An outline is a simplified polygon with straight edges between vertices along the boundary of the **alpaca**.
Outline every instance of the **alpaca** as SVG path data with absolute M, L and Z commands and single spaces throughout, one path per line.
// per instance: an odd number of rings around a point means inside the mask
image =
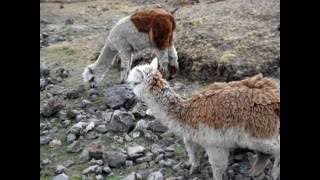
M 227 167 L 229 152 L 235 148 L 247 148 L 258 152 L 258 158 L 250 170 L 253 176 L 264 168 L 269 156 L 276 157 L 272 171 L 272 176 L 276 179 L 279 175 L 280 171 L 280 105 L 279 90 L 271 79 L 265 78 L 260 74 L 243 80 L 226 83 L 215 83 L 195 94 L 189 100 L 184 100 L 178 95 L 173 90 L 157 69 L 158 63 L 156 57 L 149 66 L 149 64 L 137 66 L 132 69 L 128 76 L 127 83 L 130 84 L 136 96 L 146 102 L 155 117 L 161 119 L 163 124 L 167 126 L 178 135 L 182 136 L 189 156 L 189 163 L 191 164 L 190 173 L 197 169 L 200 163 L 196 153 L 200 145 L 207 151 L 212 170 L 214 180 L 222 180 L 222 177 Z
M 107 38 L 104 46 L 96 62 L 86 67 L 82 75 L 85 82 L 90 84 L 91 87 L 94 87 L 100 83 L 103 79 L 105 74 L 112 65 L 116 55 L 119 54 L 121 61 L 121 82 L 123 83 L 126 79 L 132 64 L 132 57 L 133 53 L 141 51 L 150 47 L 155 52 L 156 56 L 159 60 L 160 66 L 160 71 L 168 78 L 170 73 L 172 76 L 176 74 L 178 70 L 178 56 L 174 45 L 176 25 L 175 19 L 173 15 L 163 9 L 157 8 L 156 9 L 146 10 L 141 10 L 129 16 L 120 19 L 111 30 Z

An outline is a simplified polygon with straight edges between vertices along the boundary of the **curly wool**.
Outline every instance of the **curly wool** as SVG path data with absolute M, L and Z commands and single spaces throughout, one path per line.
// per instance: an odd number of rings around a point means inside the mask
M 180 120 L 194 127 L 201 123 L 208 125 L 208 126 L 216 129 L 229 128 L 244 128 L 251 136 L 258 138 L 269 138 L 278 134 L 280 125 L 280 97 L 275 83 L 269 79 L 262 76 L 262 73 L 244 80 L 227 83 L 217 83 L 213 84 L 196 94 L 188 101 L 184 102 L 181 115 Z

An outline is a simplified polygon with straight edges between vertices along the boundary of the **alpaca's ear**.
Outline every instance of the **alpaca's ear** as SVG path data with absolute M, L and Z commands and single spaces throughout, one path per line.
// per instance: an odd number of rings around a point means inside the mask
M 153 70 L 154 71 L 158 69 L 158 61 L 156 56 L 152 61 L 151 64 L 150 64 Z

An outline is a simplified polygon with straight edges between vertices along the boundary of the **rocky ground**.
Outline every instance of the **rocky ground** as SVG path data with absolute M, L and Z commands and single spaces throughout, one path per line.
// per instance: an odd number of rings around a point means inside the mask
M 40 4 L 40 63 L 40 180 L 51 179 L 59 180 L 72 179 L 126 179 L 130 180 L 139 179 L 166 179 L 170 180 L 179 179 L 208 179 L 211 175 L 211 170 L 206 155 L 203 156 L 200 172 L 192 175 L 188 175 L 187 155 L 181 139 L 168 132 L 166 127 L 151 115 L 146 114 L 147 107 L 135 97 L 127 86 L 119 84 L 119 72 L 116 64 L 107 75 L 103 84 L 98 90 L 87 91 L 82 84 L 81 74 L 85 66 L 96 60 L 105 38 L 111 28 L 120 18 L 133 12 L 138 9 L 154 6 L 154 2 L 172 11 L 175 7 L 182 7 L 176 12 L 177 24 L 177 40 L 176 44 L 181 70 L 178 78 L 169 82 L 183 98 L 188 98 L 191 93 L 212 82 L 219 81 L 228 81 L 238 79 L 260 72 L 279 81 L 280 75 L 280 15 L 279 0 L 262 0 L 258 1 L 248 0 L 202 0 L 198 1 L 176 0 L 161 0 L 157 1 L 133 0 L 116 1 L 112 0 L 59 0 L 42 0 Z M 254 178 L 248 176 L 247 172 L 255 156 L 254 152 L 247 150 L 236 150 L 230 156 L 226 179 L 247 180 L 253 179 L 266 180 L 270 179 L 270 163 L 262 175 Z M 136 60 L 149 60 L 152 54 L 147 51 L 141 54 L 136 55 Z

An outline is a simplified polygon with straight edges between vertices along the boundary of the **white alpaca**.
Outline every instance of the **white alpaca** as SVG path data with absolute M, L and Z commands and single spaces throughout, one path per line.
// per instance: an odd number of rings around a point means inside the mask
M 111 30 L 107 38 L 104 46 L 96 62 L 86 67 L 83 73 L 83 77 L 84 81 L 94 87 L 100 83 L 103 79 L 105 74 L 111 66 L 114 60 L 115 55 L 119 53 L 121 61 L 121 82 L 125 81 L 130 70 L 132 62 L 132 57 L 133 53 L 149 48 L 154 50 L 160 64 L 160 71 L 169 77 L 169 74 L 174 75 L 178 70 L 178 58 L 176 50 L 173 43 L 174 42 L 175 30 L 176 26 L 174 17 L 168 12 L 162 9 L 153 9 L 151 10 L 145 10 L 139 11 L 118 21 L 114 27 Z
M 232 148 L 247 148 L 258 152 L 258 159 L 252 168 L 255 174 L 257 169 L 261 169 L 267 160 L 262 154 L 266 154 L 275 157 L 275 162 L 272 171 L 272 176 L 276 179 L 279 175 L 280 171 L 280 136 L 279 132 L 280 124 L 280 104 L 279 91 L 274 83 L 269 79 L 264 77 L 260 74 L 244 80 L 227 83 L 215 83 L 200 92 L 195 94 L 188 100 L 183 100 L 175 93 L 166 80 L 162 78 L 161 74 L 157 69 L 157 59 L 155 58 L 150 65 L 143 65 L 137 66 L 130 71 L 127 81 L 132 87 L 135 94 L 144 101 L 145 101 L 155 117 L 161 119 L 163 124 L 168 126 L 174 132 L 183 137 L 184 141 L 191 165 L 191 174 L 199 165 L 199 159 L 196 155 L 199 145 L 203 147 L 207 152 L 212 169 L 214 180 L 222 180 L 222 177 L 227 167 L 229 153 Z

